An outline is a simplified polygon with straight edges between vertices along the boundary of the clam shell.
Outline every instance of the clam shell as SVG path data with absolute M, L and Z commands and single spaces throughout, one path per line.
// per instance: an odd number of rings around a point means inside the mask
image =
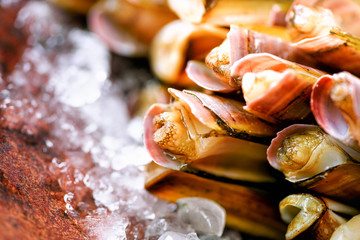
M 313 85 L 319 77 L 325 73 L 316 69 L 294 63 L 267 53 L 257 53 L 255 54 L 249 54 L 234 63 L 231 69 L 231 74 L 232 78 L 241 79 L 242 89 L 246 103 L 245 110 L 246 110 L 263 119 L 272 123 L 293 122 L 305 121 L 307 118 L 312 120 L 310 105 L 310 96 Z M 266 81 L 273 81 L 271 84 L 267 85 Z M 268 76 L 269 80 L 265 78 Z M 265 89 L 262 91 L 259 89 Z
M 310 194 L 292 194 L 283 199 L 280 203 L 279 207 L 282 219 L 286 222 L 289 223 L 287 231 L 285 236 L 287 240 L 295 239 L 322 240 L 329 239 L 337 227 L 346 222 L 346 219 L 336 213 L 355 215 L 360 211 L 346 205 L 321 197 L 317 197 Z
M 308 131 L 321 131 L 319 127 L 315 125 L 310 125 L 294 124 L 284 129 L 278 133 L 276 138 L 273 139 L 267 151 L 268 160 L 271 166 L 285 174 L 287 180 L 311 191 L 337 200 L 350 203 L 360 197 L 360 164 L 353 159 L 342 147 L 339 142 L 324 133 L 318 136 L 319 142 L 317 141 L 309 154 L 309 149 L 304 149 L 302 153 L 299 145 L 309 146 L 314 138 L 311 140 L 305 137 Z M 285 159 L 285 157 L 281 157 L 280 152 L 283 147 L 283 142 L 291 136 L 299 136 L 304 138 L 303 142 L 292 140 L 293 144 L 288 145 L 292 146 L 296 143 L 296 149 L 292 150 L 295 155 L 293 158 Z M 310 155 L 306 162 L 296 168 L 294 166 L 301 163 L 294 157 L 302 156 L 306 156 L 306 153 Z M 280 161 L 286 161 L 288 164 L 281 164 Z
M 341 224 L 335 231 L 332 235 L 330 239 L 331 240 L 351 240 L 358 239 L 360 235 L 359 231 L 360 219 L 360 215 L 353 216 L 350 220 L 345 223 Z
M 239 90 L 239 87 L 233 87 L 223 81 L 208 67 L 207 67 L 205 63 L 198 61 L 190 60 L 192 61 L 188 61 L 187 65 L 185 70 L 189 78 L 199 86 L 205 89 L 217 92 L 227 93 L 232 92 Z
M 329 68 L 337 69 L 350 72 L 356 75 L 360 75 L 360 39 L 353 36 L 341 30 L 336 27 L 333 27 L 325 34 L 309 38 L 306 38 L 291 44 L 297 49 L 312 56 L 314 60 L 323 65 Z
M 360 114 L 360 101 L 359 97 L 360 93 L 360 79 L 346 72 L 342 72 L 337 74 L 323 76 L 315 83 L 311 97 L 311 107 L 317 122 L 327 133 L 344 143 L 344 144 L 352 147 L 359 151 L 360 135 L 360 126 L 359 122 Z M 359 159 L 359 153 L 357 153 L 355 157 L 353 153 L 354 158 Z M 333 92 L 337 89 L 337 92 Z
M 204 60 L 206 55 L 215 47 L 221 44 L 226 37 L 228 30 L 210 25 L 203 24 L 197 25 L 180 20 L 176 20 L 169 23 L 158 32 L 151 45 L 150 60 L 151 67 L 154 73 L 159 79 L 168 84 L 183 86 L 195 85 L 187 76 L 185 73 L 186 64 L 188 60 Z
M 259 182 L 274 182 L 276 179 L 266 161 L 266 143 L 277 131 L 276 127 L 264 122 L 243 110 L 240 102 L 220 97 L 192 91 L 181 91 L 173 89 L 169 89 L 170 94 L 175 97 L 176 101 L 170 105 L 163 105 L 157 104 L 153 105 L 145 116 L 144 127 L 144 144 L 154 161 L 163 166 L 177 170 L 197 172 L 202 171 L 217 176 L 225 177 L 231 179 Z M 166 141 L 170 141 L 171 149 L 166 148 L 167 142 L 162 142 L 161 146 L 155 142 L 154 135 L 157 131 L 154 122 L 155 116 L 167 112 L 180 111 L 181 113 L 182 124 L 187 128 L 187 138 L 194 144 L 191 151 L 176 151 L 184 148 L 182 141 L 180 146 L 174 145 L 176 134 L 170 137 L 166 136 Z M 170 130 L 176 133 L 176 129 Z
M 326 0 L 322 1 L 312 0 L 297 0 L 293 2 L 293 3 L 288 12 L 286 17 L 291 24 L 288 25 L 289 30 L 293 32 L 298 30 L 302 36 L 302 38 L 309 37 L 308 33 L 313 34 L 314 30 L 324 25 L 331 26 L 337 26 L 347 32 L 354 36 L 360 36 L 360 29 L 353 23 L 360 21 L 360 4 L 358 1 L 348 0 L 343 1 L 333 0 Z M 317 25 L 310 27 L 308 25 L 307 29 L 302 28 L 298 25 L 293 23 L 295 21 L 302 23 L 306 22 L 311 25 L 311 21 Z M 321 12 L 325 10 L 330 12 L 329 16 L 324 16 L 328 18 L 325 20 Z M 321 20 L 314 20 L 319 13 Z M 300 30 L 295 28 L 300 27 Z
M 252 140 L 256 142 L 263 142 L 265 137 L 270 137 L 275 135 L 278 127 L 263 121 L 254 115 L 248 112 L 243 109 L 244 105 L 243 103 L 235 100 L 226 98 L 188 90 L 184 90 L 184 92 L 193 96 L 197 98 L 206 109 L 210 110 L 216 117 L 217 123 L 231 136 Z
M 230 47 L 230 62 L 231 66 L 235 62 L 248 54 L 253 53 L 269 53 L 284 59 L 302 64 L 309 66 L 316 66 L 317 64 L 312 57 L 295 47 L 291 44 L 288 40 L 281 37 L 282 35 L 278 36 L 274 36 L 268 33 L 264 33 L 257 31 L 240 27 L 236 25 L 231 25 L 230 30 L 228 34 L 229 43 Z
M 289 37 L 285 28 L 262 28 L 249 26 L 248 28 L 232 24 L 226 39 L 221 45 L 213 49 L 207 56 L 205 60 L 206 65 L 210 67 L 218 78 L 225 84 L 238 89 L 241 84 L 241 79 L 231 78 L 230 67 L 237 61 L 249 54 L 256 53 L 269 53 L 284 59 L 313 67 L 315 67 L 319 64 L 311 56 L 294 46 L 289 41 Z

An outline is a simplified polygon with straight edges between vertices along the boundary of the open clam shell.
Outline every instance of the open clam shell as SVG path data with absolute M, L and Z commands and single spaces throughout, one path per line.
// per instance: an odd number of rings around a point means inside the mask
M 309 194 L 292 194 L 283 199 L 280 203 L 279 207 L 282 219 L 289 224 L 285 236 L 287 240 L 295 239 L 318 240 L 330 239 L 332 234 L 339 226 L 348 220 L 342 216 L 353 216 L 360 213 L 358 210 L 348 206 L 323 197 L 319 197 Z
M 277 127 L 263 121 L 242 109 L 243 104 L 234 100 L 192 91 L 181 91 L 170 89 L 170 93 L 177 99 L 172 105 L 153 105 L 145 116 L 144 127 L 145 136 L 144 141 L 146 147 L 154 161 L 163 166 L 179 170 L 197 169 L 214 175 L 233 179 L 260 182 L 271 182 L 275 181 L 266 160 L 267 143 L 276 133 Z
M 273 199 L 270 195 L 265 194 L 256 190 L 242 185 L 223 182 L 201 177 L 196 175 L 161 167 L 153 162 L 147 165 L 146 174 L 146 179 L 145 188 L 152 194 L 167 201 L 175 203 L 178 199 L 188 197 L 199 197 L 208 199 L 216 202 L 226 210 L 226 225 L 239 230 L 245 233 L 269 239 L 283 239 L 286 227 L 280 218 L 277 205 L 278 201 Z
M 203 24 L 197 25 L 180 20 L 176 20 L 164 26 L 154 39 L 151 46 L 150 59 L 151 67 L 154 73 L 159 79 L 168 84 L 174 85 L 185 86 L 194 85 L 194 83 L 189 79 L 185 73 L 186 64 L 188 60 L 204 60 L 206 55 L 215 47 L 222 43 L 226 36 L 228 30 L 223 28 L 216 27 L 208 24 Z
M 356 200 L 360 197 L 360 164 L 356 161 L 343 149 L 340 143 L 315 125 L 308 125 L 296 124 L 288 127 L 279 132 L 273 140 L 267 151 L 267 154 L 270 165 L 284 174 L 287 180 L 312 191 L 334 199 L 349 202 Z
M 320 76 L 326 73 L 306 66 L 291 62 L 273 55 L 266 53 L 259 53 L 257 54 L 249 54 L 234 63 L 231 69 L 231 77 L 241 84 L 242 91 L 246 102 L 244 109 L 267 121 L 274 123 L 289 122 L 299 122 L 307 119 L 311 119 L 310 100 L 310 96 L 313 85 Z
M 342 72 L 332 75 L 327 75 L 320 78 L 313 87 L 313 92 L 311 96 L 311 107 L 317 122 L 326 132 L 347 145 L 359 150 L 360 146 L 360 101 L 359 97 L 360 93 L 360 79 L 347 72 Z

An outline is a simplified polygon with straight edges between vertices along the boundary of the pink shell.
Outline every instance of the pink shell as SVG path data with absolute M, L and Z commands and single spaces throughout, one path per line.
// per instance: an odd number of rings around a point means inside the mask
M 229 39 L 230 51 L 230 65 L 234 64 L 235 62 L 248 54 L 255 53 L 269 53 L 288 60 L 303 64 L 310 66 L 316 66 L 317 62 L 309 55 L 301 50 L 296 46 L 278 37 L 273 36 L 234 25 L 231 25 L 227 37 Z
M 326 75 L 318 79 L 318 81 L 314 84 L 313 89 L 311 96 L 311 108 L 314 115 L 318 124 L 329 134 L 334 137 L 341 140 L 349 137 L 348 132 L 348 125 L 343 116 L 341 112 L 338 108 L 333 102 L 330 98 L 330 92 L 333 86 L 332 76 Z
M 347 72 L 341 72 L 332 76 L 330 75 L 325 75 L 318 79 L 318 81 L 314 84 L 311 96 L 311 108 L 317 122 L 323 130 L 347 146 L 343 146 L 349 148 L 348 152 L 354 159 L 360 160 L 360 136 L 359 138 L 360 125 L 358 121 L 346 120 L 342 112 L 335 104 L 331 98 L 331 91 L 335 84 L 333 80 L 335 78 L 340 78 L 347 81 L 341 83 L 346 85 L 352 100 L 354 114 L 360 119 L 360 79 Z
M 289 126 L 278 132 L 276 137 L 272 139 L 271 143 L 267 150 L 267 157 L 268 161 L 272 167 L 280 171 L 282 170 L 280 165 L 278 164 L 276 155 L 278 150 L 282 145 L 283 140 L 290 135 L 299 131 L 299 130 L 317 128 L 317 126 L 315 125 L 301 124 L 294 124 Z
M 162 166 L 173 169 L 178 170 L 180 169 L 181 165 L 179 162 L 173 161 L 168 157 L 165 155 L 164 151 L 160 147 L 153 139 L 153 134 L 154 134 L 156 130 L 153 123 L 153 118 L 157 115 L 163 113 L 165 110 L 164 105 L 159 104 L 155 104 L 150 107 L 150 108 L 145 115 L 144 120 L 144 143 L 145 147 L 153 160 L 153 161 Z
M 232 92 L 237 90 L 241 87 L 236 88 L 232 87 L 224 82 L 214 74 L 212 70 L 203 63 L 197 61 L 192 60 L 188 62 L 185 70 L 189 78 L 199 86 L 205 89 L 217 92 L 221 92 L 226 93 Z

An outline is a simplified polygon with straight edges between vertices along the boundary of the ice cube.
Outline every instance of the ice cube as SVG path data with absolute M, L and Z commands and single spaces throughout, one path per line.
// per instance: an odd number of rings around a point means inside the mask
M 91 238 L 98 239 L 103 240 L 101 239 L 112 240 L 126 240 L 127 236 L 126 229 L 130 223 L 128 218 L 120 214 L 114 213 L 113 212 L 109 213 L 104 209 L 103 213 L 96 214 L 92 216 L 88 216 L 82 221 L 87 227 Z
M 178 207 L 177 212 L 178 216 L 185 222 L 189 223 L 195 229 L 197 233 L 221 236 L 223 233 L 225 225 L 225 216 L 226 216 L 224 208 L 215 202 L 207 199 L 195 197 L 191 197 L 187 198 L 178 199 L 177 204 Z

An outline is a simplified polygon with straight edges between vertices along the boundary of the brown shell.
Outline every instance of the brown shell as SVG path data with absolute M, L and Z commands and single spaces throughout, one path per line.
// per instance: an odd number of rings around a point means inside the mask
M 344 202 L 354 203 L 354 201 L 360 198 L 360 164 L 356 163 L 348 162 L 350 163 L 343 164 L 330 169 L 311 178 L 298 182 L 297 183 L 299 186 L 304 187 L 310 190 L 331 198 L 343 201 Z

